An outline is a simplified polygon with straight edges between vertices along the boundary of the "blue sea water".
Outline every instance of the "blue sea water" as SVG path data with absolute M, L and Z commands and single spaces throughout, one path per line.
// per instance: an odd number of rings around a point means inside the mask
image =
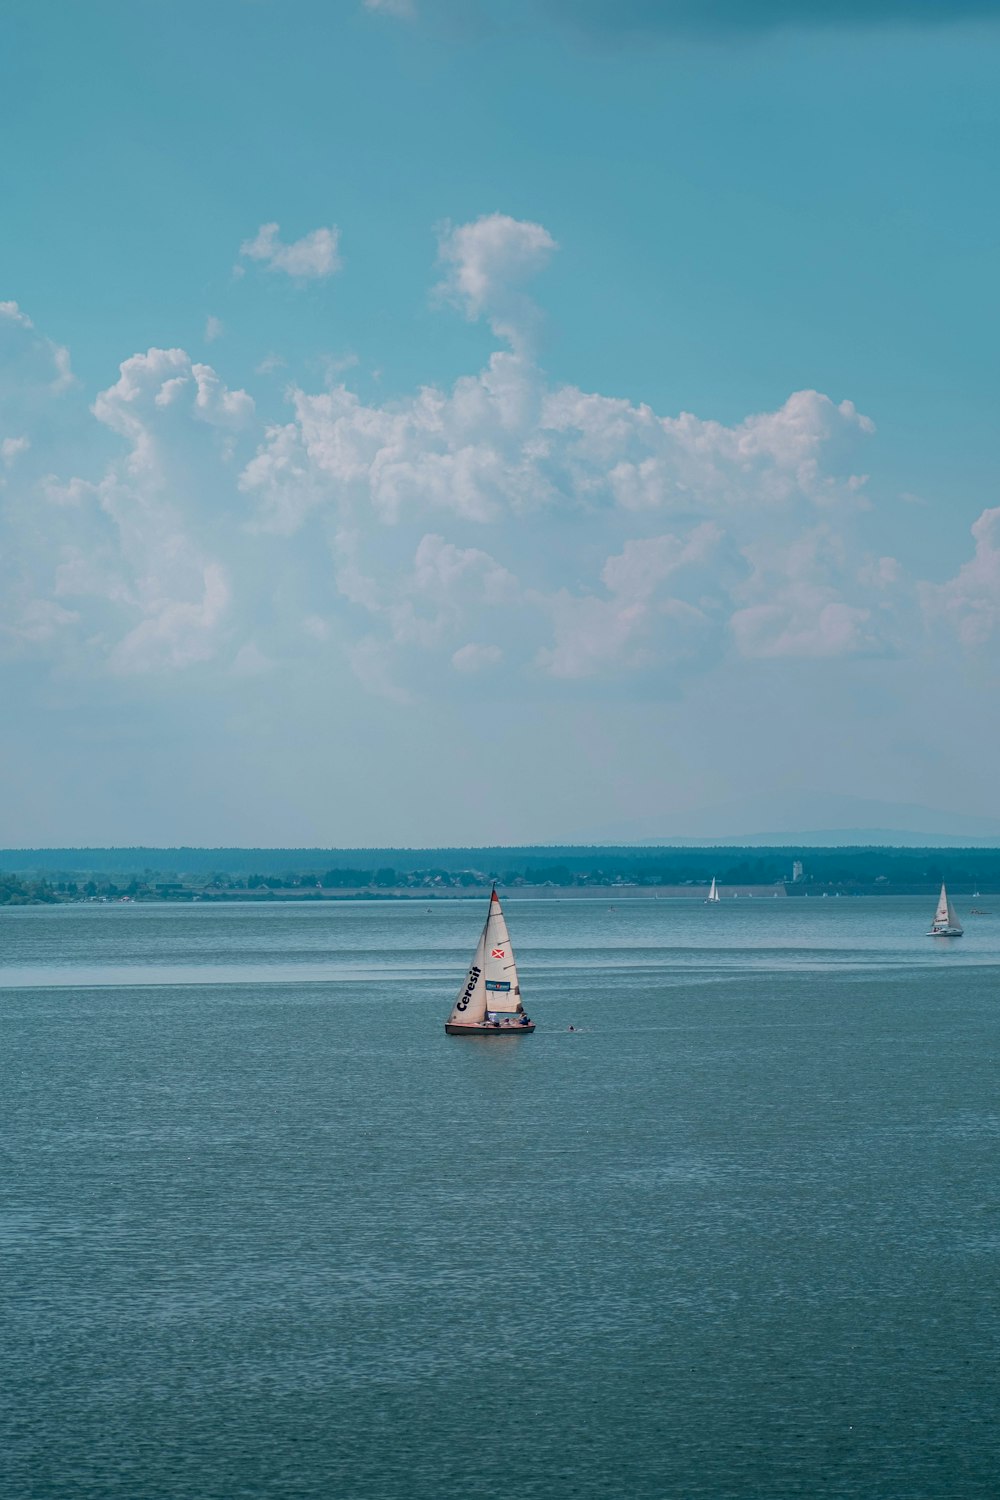
M 486 913 L 476 902 L 34 907 L 0 912 L 0 1115 L 3 1132 L 1 1494 L 8 1500 L 534 1500 L 745 1500 L 995 1500 L 998 1375 L 1000 900 L 956 942 L 925 937 L 933 903 L 905 899 L 695 902 L 615 899 L 506 902 L 533 1037 L 446 1039 L 442 1028 Z

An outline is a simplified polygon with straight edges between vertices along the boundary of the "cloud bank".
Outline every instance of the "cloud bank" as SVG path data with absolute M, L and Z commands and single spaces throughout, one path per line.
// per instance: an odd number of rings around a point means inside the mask
M 279 237 L 280 224 L 273 222 L 262 225 L 254 238 L 243 243 L 240 248 L 241 257 L 262 263 L 270 271 L 283 273 L 296 280 L 302 281 L 326 278 L 342 269 L 342 262 L 338 253 L 340 232 L 336 226 L 317 228 L 293 243 L 283 243 Z
M 482 369 L 390 399 L 366 401 L 344 381 L 328 389 L 288 388 L 285 420 L 262 422 L 254 397 L 178 347 L 131 355 L 90 407 L 97 463 L 78 464 L 70 447 L 58 468 L 47 435 L 66 398 L 53 343 L 14 302 L 0 305 L 2 349 L 0 641 L 5 652 L 56 672 L 128 679 L 184 673 L 259 676 L 285 664 L 344 662 L 370 691 L 400 703 L 466 691 L 502 675 L 508 690 L 570 692 L 583 680 L 598 694 L 635 678 L 647 694 L 675 694 L 727 661 L 787 659 L 815 662 L 924 652 L 942 624 L 952 642 L 970 654 L 994 649 L 1000 629 L 1000 509 L 986 510 L 972 528 L 973 552 L 950 579 L 930 580 L 869 544 L 867 521 L 879 503 L 866 478 L 866 453 L 877 439 L 873 422 L 848 400 L 801 389 L 776 408 L 726 423 L 548 380 L 525 335 L 537 320 L 524 283 L 553 260 L 556 242 L 544 226 L 494 214 L 441 232 L 442 296 L 470 317 L 486 318 L 501 342 Z

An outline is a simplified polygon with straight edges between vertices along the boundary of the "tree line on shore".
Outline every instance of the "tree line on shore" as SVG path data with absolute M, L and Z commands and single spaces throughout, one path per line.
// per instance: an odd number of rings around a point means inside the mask
M 262 897 L 280 892 L 313 899 L 358 893 L 471 893 L 495 880 L 508 891 L 526 886 L 566 888 L 621 886 L 702 886 L 714 876 L 725 887 L 784 885 L 796 895 L 821 887 L 851 892 L 923 892 L 946 881 L 957 890 L 1000 889 L 1000 849 L 745 849 L 707 848 L 500 849 L 419 851 L 353 851 L 350 863 L 290 862 L 305 851 L 22 851 L 0 851 L 0 905 L 112 900 L 219 900 Z M 128 869 L 128 854 L 177 855 L 177 863 Z M 248 853 L 256 858 L 256 868 L 245 869 Z M 18 870 L 9 868 L 18 857 L 26 861 Z M 183 856 L 197 853 L 201 858 L 181 863 Z M 215 864 L 206 866 L 205 855 L 215 855 Z M 341 851 L 307 851 L 328 856 Z M 386 853 L 405 857 L 386 861 Z

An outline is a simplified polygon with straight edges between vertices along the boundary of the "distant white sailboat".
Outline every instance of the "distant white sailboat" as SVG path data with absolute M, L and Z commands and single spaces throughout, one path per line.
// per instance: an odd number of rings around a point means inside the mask
M 940 896 L 930 931 L 927 935 L 956 937 L 963 935 L 963 928 L 948 897 L 945 885 L 942 884 Z
M 499 899 L 494 888 L 491 894 L 489 910 L 472 962 L 445 1027 L 448 1035 L 507 1036 L 534 1031 L 535 1026 L 524 1013 L 513 950 Z
M 710 890 L 705 904 L 714 904 L 720 902 L 721 898 L 718 891 L 716 878 L 712 877 Z

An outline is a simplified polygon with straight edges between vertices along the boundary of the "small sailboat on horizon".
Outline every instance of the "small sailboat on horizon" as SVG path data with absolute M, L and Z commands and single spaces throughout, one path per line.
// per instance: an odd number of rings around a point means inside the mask
M 499 898 L 494 887 L 491 894 L 488 914 L 472 962 L 445 1027 L 447 1035 L 510 1036 L 534 1031 L 535 1027 L 524 1012 L 513 949 Z
M 955 912 L 947 893 L 945 884 L 943 882 L 938 903 L 930 931 L 928 935 L 937 937 L 941 936 L 956 937 L 963 935 L 963 928 Z
M 716 878 L 713 876 L 709 893 L 704 904 L 713 904 L 718 903 L 722 900 L 718 891 Z

